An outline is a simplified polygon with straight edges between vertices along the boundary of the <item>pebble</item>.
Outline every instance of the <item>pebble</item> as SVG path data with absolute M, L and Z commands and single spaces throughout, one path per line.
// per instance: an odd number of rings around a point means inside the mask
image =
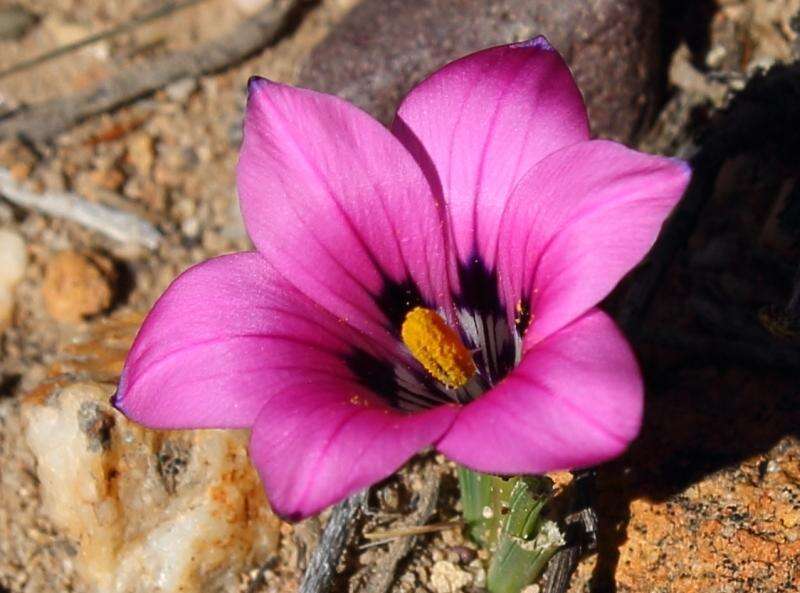
M 458 593 L 473 582 L 473 578 L 472 574 L 461 569 L 451 562 L 447 561 L 438 561 L 434 563 L 431 573 L 429 587 L 436 593 Z
M 479 566 L 473 568 L 474 586 L 479 589 L 483 589 L 486 587 L 487 573 L 483 567 Z
M 355 103 L 385 122 L 390 121 L 400 100 L 414 84 L 449 61 L 485 47 L 527 39 L 542 33 L 560 51 L 571 67 L 588 106 L 595 135 L 626 141 L 634 139 L 657 107 L 663 66 L 659 40 L 658 5 L 654 0 L 565 0 L 558 2 L 543 0 L 495 0 L 491 2 L 475 2 L 471 0 L 440 0 L 436 2 L 408 2 L 404 0 L 366 0 L 354 8 L 335 30 L 313 50 L 300 75 L 299 85 L 335 94 Z
M 153 138 L 148 134 L 144 132 L 139 132 L 131 135 L 127 143 L 127 160 L 135 169 L 138 174 L 145 177 L 149 177 L 155 158 L 155 154 Z
M 27 255 L 25 242 L 21 235 L 14 231 L 9 229 L 0 229 L 0 286 L 12 288 L 21 280 L 24 275 L 27 262 Z
M 183 78 L 165 87 L 165 93 L 169 99 L 177 103 L 183 103 L 197 90 L 198 86 L 197 80 L 193 78 Z
M 126 179 L 125 175 L 117 168 L 113 167 L 108 169 L 102 168 L 93 170 L 89 175 L 89 180 L 97 187 L 110 191 L 117 191 L 122 187 Z
M 113 283 L 116 277 L 113 261 L 97 253 L 82 254 L 72 251 L 63 251 L 57 255 L 48 263 L 42 288 L 45 308 L 54 319 L 65 322 L 80 322 L 83 318 L 102 312 L 110 306 L 113 298 Z
M 4 329 L 10 322 L 13 313 L 14 303 L 13 289 L 24 276 L 27 260 L 26 246 L 22 237 L 17 233 L 8 229 L 0 229 L 0 330 Z
M 196 217 L 191 217 L 184 220 L 181 224 L 181 231 L 184 236 L 190 239 L 195 239 L 199 236 L 201 229 L 200 221 Z
M 31 149 L 17 140 L 11 140 L 0 143 L 0 165 L 8 169 L 13 179 L 18 182 L 24 181 L 28 179 L 33 169 L 37 164 L 38 158 Z
M 477 554 L 476 550 L 470 548 L 462 545 L 450 547 L 448 551 L 454 554 L 459 562 L 463 564 L 468 564 L 476 558 Z

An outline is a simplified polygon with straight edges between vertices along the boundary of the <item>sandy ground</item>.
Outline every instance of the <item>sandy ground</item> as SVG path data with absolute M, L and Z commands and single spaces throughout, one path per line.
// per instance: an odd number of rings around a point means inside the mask
M 33 147 L 12 140 L 0 143 L 0 165 L 37 191 L 73 191 L 92 201 L 118 208 L 153 224 L 165 237 L 157 250 L 122 245 L 73 223 L 0 202 L 0 226 L 22 236 L 28 259 L 21 282 L 14 288 L 14 313 L 0 340 L 0 592 L 87 591 L 74 572 L 75 543 L 57 532 L 41 512 L 35 464 L 22 436 L 18 401 L 42 382 L 70 343 L 101 319 L 127 311 L 144 311 L 181 270 L 208 257 L 250 246 L 237 210 L 234 177 L 247 78 L 254 73 L 292 83 L 311 49 L 344 17 L 357 0 L 325 0 L 309 7 L 295 25 L 275 46 L 223 73 L 177 83 L 117 111 L 88 120 L 47 146 Z M 644 444 L 600 475 L 612 494 L 601 496 L 601 554 L 587 557 L 576 575 L 572 591 L 643 591 L 791 591 L 800 585 L 797 568 L 800 515 L 800 447 L 784 426 L 794 401 L 764 394 L 789 394 L 790 373 L 763 368 L 742 370 L 729 362 L 692 366 L 662 343 L 637 347 L 657 399 Z M 789 0 L 722 0 L 683 12 L 676 9 L 666 33 L 699 31 L 667 41 L 670 91 L 651 130 L 641 139 L 643 148 L 668 154 L 693 151 L 704 128 L 758 69 L 797 58 L 795 20 L 800 3 Z M 698 316 L 687 315 L 683 305 L 696 299 L 698 285 L 750 305 L 785 298 L 798 253 L 790 233 L 775 226 L 798 172 L 776 171 L 756 155 L 748 176 L 737 168 L 719 181 L 711 207 L 728 221 L 706 214 L 691 243 L 692 254 L 683 254 L 653 312 L 654 320 L 693 328 Z M 264 2 L 206 0 L 130 32 L 0 80 L 0 108 L 4 111 L 88 88 L 121 67 L 208 40 L 243 21 Z M 154 1 L 28 0 L 14 6 L 37 16 L 19 38 L 0 40 L 0 69 L 122 22 L 160 5 Z M 762 407 L 745 404 L 734 412 L 753 415 L 763 410 L 772 429 L 731 446 L 731 431 L 722 430 L 723 445 L 710 436 L 699 445 L 701 464 L 674 462 L 698 443 L 682 433 L 729 422 L 727 416 L 680 425 L 661 420 L 698 385 L 714 385 L 711 401 L 725 407 L 725 388 L 763 402 Z M 481 590 L 481 559 L 459 531 L 449 530 L 426 538 L 412 550 L 395 581 L 394 591 L 433 590 L 432 573 L 452 570 L 470 575 L 463 587 Z M 422 457 L 375 493 L 377 514 L 363 529 L 383 528 L 408 510 L 426 466 L 437 465 L 445 474 L 436 521 L 455 518 L 456 495 L 452 469 L 442 458 Z M 313 522 L 283 529 L 278 563 L 241 574 L 242 587 L 251 591 L 287 591 L 297 583 L 319 526 Z M 729 265 L 729 251 L 753 242 L 776 271 L 757 287 L 743 286 L 742 276 Z M 345 572 L 354 592 L 365 579 L 364 567 L 376 565 L 389 553 L 382 546 L 359 550 Z M 81 285 L 65 288 L 51 279 L 57 273 L 85 279 Z M 687 445 L 669 448 L 663 466 L 651 460 L 666 442 Z M 56 257 L 64 251 L 78 254 L 72 264 Z M 707 419 L 714 413 L 689 406 L 690 412 Z

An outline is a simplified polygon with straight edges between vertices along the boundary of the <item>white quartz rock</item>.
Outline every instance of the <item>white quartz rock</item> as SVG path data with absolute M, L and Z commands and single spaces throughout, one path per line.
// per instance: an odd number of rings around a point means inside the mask
M 246 435 L 241 431 L 149 431 L 131 423 L 108 404 L 114 387 L 97 383 L 78 383 L 27 399 L 23 405 L 27 440 L 36 458 L 45 512 L 59 529 L 78 543 L 77 569 L 86 582 L 102 593 L 185 593 L 233 590 L 240 573 L 266 560 L 277 546 L 280 523 L 270 511 L 257 476 L 246 458 Z

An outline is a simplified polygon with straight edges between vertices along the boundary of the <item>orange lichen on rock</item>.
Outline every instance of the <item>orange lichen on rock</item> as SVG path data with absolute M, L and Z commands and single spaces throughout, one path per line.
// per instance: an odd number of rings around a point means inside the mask
M 765 591 L 786 593 L 797 591 L 800 584 L 800 531 L 796 524 L 800 511 L 800 442 L 794 437 L 787 437 L 766 454 L 753 457 L 739 467 L 711 474 L 665 501 L 655 502 L 639 499 L 631 503 L 626 539 L 620 548 L 616 574 L 618 591 L 628 593 L 651 591 L 668 591 L 672 593 L 703 593 L 709 591 Z

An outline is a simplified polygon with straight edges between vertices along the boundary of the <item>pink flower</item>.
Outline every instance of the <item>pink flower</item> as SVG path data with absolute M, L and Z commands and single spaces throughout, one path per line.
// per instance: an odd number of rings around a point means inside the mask
M 644 390 L 634 355 L 612 320 L 596 306 L 651 247 L 662 224 L 683 193 L 691 172 L 683 162 L 635 152 L 610 141 L 590 140 L 585 106 L 565 63 L 544 38 L 485 50 L 451 63 L 417 86 L 402 103 L 391 131 L 339 98 L 258 79 L 251 81 L 237 178 L 243 218 L 257 251 L 222 256 L 193 267 L 176 279 L 150 312 L 129 353 L 115 405 L 135 421 L 156 428 L 252 428 L 251 453 L 276 512 L 291 519 L 305 517 L 394 472 L 411 456 L 430 444 L 453 460 L 479 471 L 512 474 L 591 466 L 620 454 L 639 431 Z

